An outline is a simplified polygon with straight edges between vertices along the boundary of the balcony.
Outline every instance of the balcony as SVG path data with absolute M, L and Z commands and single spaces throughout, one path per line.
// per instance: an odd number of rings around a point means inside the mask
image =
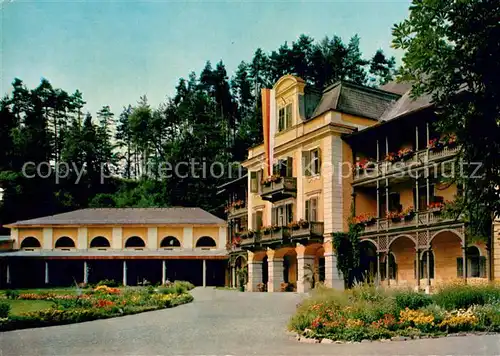
M 282 243 L 287 242 L 290 238 L 290 228 L 283 226 L 281 227 L 277 227 L 264 229 L 261 235 L 260 241 L 261 245 L 270 245 Z
M 290 236 L 293 241 L 301 242 L 305 242 L 312 241 L 322 242 L 323 238 L 324 226 L 323 222 L 304 222 L 302 223 L 298 222 L 297 226 L 292 226 L 290 233 Z
M 235 218 L 247 215 L 248 210 L 245 202 L 240 203 L 242 204 L 235 204 L 228 206 L 226 210 L 227 210 L 228 218 Z
M 294 177 L 277 177 L 273 176 L 274 178 L 261 183 L 261 199 L 272 202 L 280 201 L 281 200 L 292 197 L 296 197 L 297 189 L 297 179 Z
M 455 219 L 446 217 L 442 215 L 440 210 L 429 210 L 427 211 L 417 212 L 413 217 L 399 218 L 387 218 L 375 219 L 365 225 L 363 235 L 375 234 L 381 232 L 385 232 L 409 229 L 414 229 L 421 226 L 435 225 L 448 223 L 456 221 Z
M 246 233 L 242 233 L 241 235 L 240 248 L 243 250 L 249 250 L 255 247 L 260 245 L 260 242 L 261 238 L 259 232 L 247 231 Z
M 368 162 L 364 168 L 357 168 L 354 172 L 353 183 L 357 184 L 381 177 L 389 176 L 396 173 L 406 172 L 411 170 L 420 168 L 426 164 L 437 163 L 451 159 L 459 152 L 460 147 L 456 146 L 446 146 L 426 149 L 415 152 L 405 158 L 392 162 L 384 160 L 376 162 Z

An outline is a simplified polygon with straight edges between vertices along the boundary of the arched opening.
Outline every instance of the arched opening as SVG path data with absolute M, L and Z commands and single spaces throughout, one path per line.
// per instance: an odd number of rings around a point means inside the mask
M 196 243 L 196 247 L 216 247 L 216 243 L 214 239 L 208 236 L 203 236 L 199 238 Z
M 74 242 L 70 237 L 67 236 L 63 236 L 58 239 L 57 240 L 55 244 L 55 248 L 73 248 L 75 247 L 75 243 Z
M 400 235 L 394 240 L 392 242 L 389 247 L 390 253 L 388 260 L 389 266 L 389 276 L 390 280 L 395 280 L 398 285 L 411 285 L 416 283 L 414 274 L 415 272 L 414 263 L 416 252 L 415 243 L 410 236 L 404 235 Z M 387 266 L 384 267 L 387 273 Z
M 40 242 L 37 238 L 30 236 L 25 238 L 24 238 L 21 243 L 21 249 L 30 249 L 41 248 L 41 246 Z
M 297 255 L 295 250 L 291 248 L 283 257 L 283 282 L 287 285 L 282 287 L 282 291 L 293 291 L 297 289 L 298 270 Z
M 366 240 L 360 242 L 360 270 L 358 274 L 361 282 L 365 282 L 372 283 L 375 281 L 378 271 L 377 270 L 377 254 L 376 247 L 373 242 Z
M 264 290 L 268 291 L 267 290 L 267 285 L 269 280 L 268 271 L 268 259 L 267 255 L 263 258 L 262 263 L 262 282 L 264 286 Z
M 180 242 L 176 237 L 172 236 L 168 236 L 164 238 L 163 238 L 160 244 L 160 247 L 163 248 L 170 248 L 179 247 L 181 246 Z
M 463 260 L 462 240 L 457 234 L 451 231 L 441 231 L 432 237 L 431 244 L 432 251 L 434 255 L 434 276 L 436 281 L 450 280 L 463 277 L 463 269 L 464 265 Z M 447 263 L 441 263 L 438 261 L 450 261 Z M 452 262 L 456 260 L 456 264 Z
M 486 273 L 486 259 L 481 256 L 479 249 L 475 246 L 471 246 L 467 248 L 467 277 L 478 278 L 485 277 Z
M 106 248 L 110 247 L 110 243 L 108 239 L 106 237 L 102 236 L 97 236 L 93 238 L 90 243 L 90 248 Z
M 141 248 L 145 247 L 145 243 L 143 239 L 138 236 L 132 236 L 127 239 L 125 244 L 125 248 Z

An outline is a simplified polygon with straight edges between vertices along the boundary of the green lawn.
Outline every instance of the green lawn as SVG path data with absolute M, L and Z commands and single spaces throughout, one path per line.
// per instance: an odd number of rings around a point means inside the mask
M 22 313 L 51 308 L 50 307 L 53 305 L 53 302 L 41 300 L 7 300 L 2 301 L 6 302 L 11 305 L 11 309 L 10 314 L 14 315 L 18 315 Z

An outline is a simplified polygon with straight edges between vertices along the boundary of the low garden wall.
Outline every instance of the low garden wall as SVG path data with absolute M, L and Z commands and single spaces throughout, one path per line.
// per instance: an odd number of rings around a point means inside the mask
M 433 337 L 462 332 L 500 332 L 500 286 L 491 284 L 483 285 L 464 285 L 461 281 L 436 287 L 436 294 L 428 295 L 408 290 L 393 291 L 368 285 L 359 286 L 343 292 L 321 287 L 312 292 L 312 296 L 299 305 L 295 314 L 289 322 L 289 329 L 305 339 L 323 339 L 337 341 L 353 341 L 387 339 L 402 337 Z
M 195 286 L 188 282 L 177 281 L 168 285 L 159 287 L 136 287 L 120 289 L 102 285 L 92 289 L 77 290 L 76 292 L 48 292 L 40 291 L 34 292 L 6 291 L 3 297 L 4 300 L 0 299 L 0 331 L 56 325 L 75 323 L 99 319 L 108 318 L 173 307 L 191 302 L 194 298 L 187 292 Z M 52 303 L 51 307 L 15 314 L 11 313 L 11 305 L 21 301 L 26 304 L 44 301 Z

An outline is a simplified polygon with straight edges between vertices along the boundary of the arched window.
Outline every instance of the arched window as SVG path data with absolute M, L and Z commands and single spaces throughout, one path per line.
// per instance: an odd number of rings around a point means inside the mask
M 110 243 L 108 239 L 102 236 L 99 236 L 95 237 L 91 240 L 90 245 L 91 248 L 103 248 L 110 247 Z
M 74 242 L 70 237 L 66 236 L 61 236 L 63 237 L 58 238 L 55 244 L 55 248 L 73 248 L 75 247 L 75 243 Z
M 172 236 L 168 236 L 164 238 L 163 238 L 160 244 L 160 247 L 163 248 L 176 247 L 180 247 L 181 245 L 179 241 L 176 237 Z
M 133 236 L 128 238 L 125 244 L 125 248 L 130 248 L 145 247 L 145 243 L 143 239 L 138 236 Z
M 41 246 L 40 242 L 37 238 L 30 236 L 25 238 L 24 238 L 22 242 L 21 243 L 21 249 L 30 248 L 41 248 Z
M 204 236 L 200 238 L 199 238 L 196 243 L 196 247 L 216 247 L 216 243 L 214 239 L 208 236 Z

